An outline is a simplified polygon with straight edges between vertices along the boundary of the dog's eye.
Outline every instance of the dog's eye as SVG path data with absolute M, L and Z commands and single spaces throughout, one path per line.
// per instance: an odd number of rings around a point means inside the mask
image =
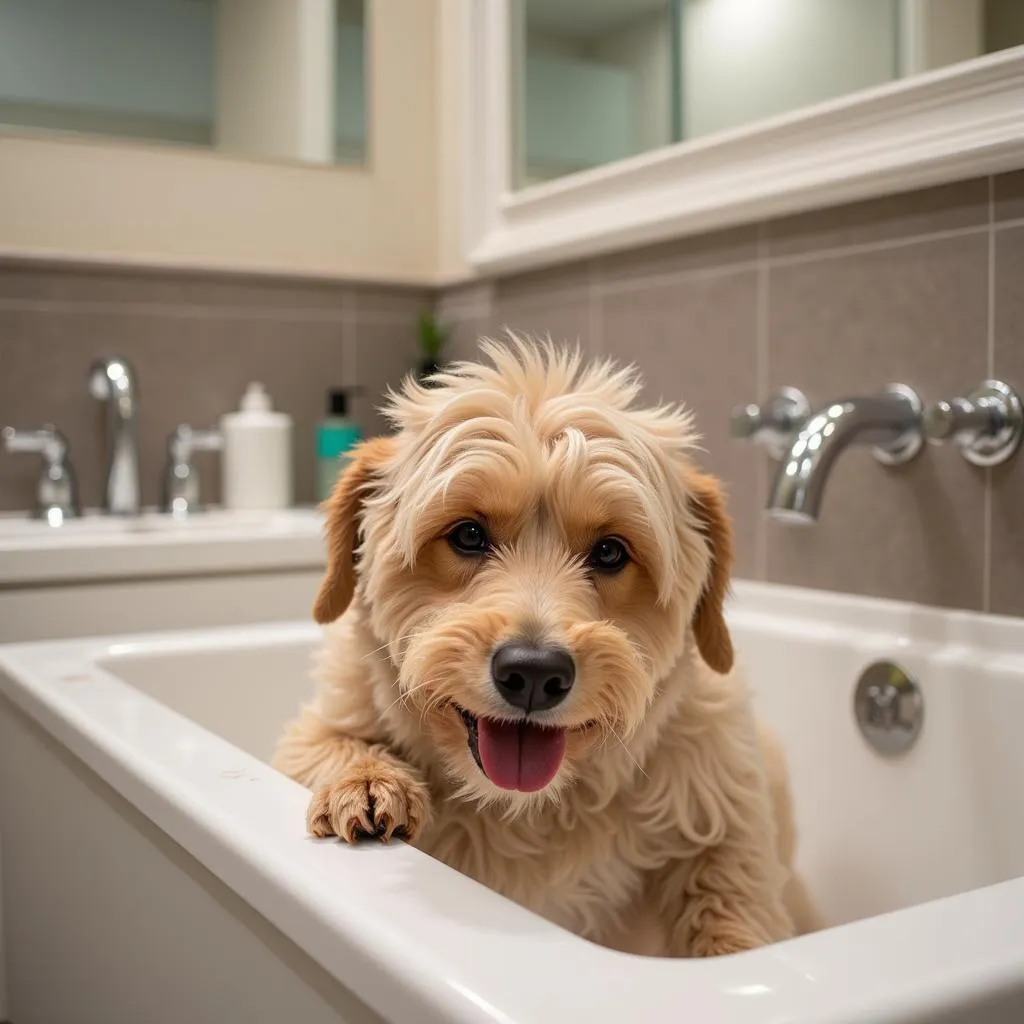
M 460 554 L 467 555 L 479 555 L 487 552 L 490 546 L 490 542 L 485 530 L 477 521 L 467 520 L 456 525 L 448 534 L 448 540 L 453 549 Z
M 588 557 L 588 563 L 591 568 L 604 572 L 613 573 L 622 569 L 630 559 L 626 548 L 622 541 L 614 537 L 606 537 L 598 541 L 591 550 Z

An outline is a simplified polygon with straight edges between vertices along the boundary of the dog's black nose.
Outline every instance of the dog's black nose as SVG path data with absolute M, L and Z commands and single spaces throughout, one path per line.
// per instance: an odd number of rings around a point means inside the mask
M 552 646 L 540 647 L 518 643 L 508 643 L 497 649 L 492 657 L 492 678 L 499 693 L 511 704 L 528 712 L 546 710 L 559 704 L 573 686 L 575 675 L 574 661 L 568 651 Z

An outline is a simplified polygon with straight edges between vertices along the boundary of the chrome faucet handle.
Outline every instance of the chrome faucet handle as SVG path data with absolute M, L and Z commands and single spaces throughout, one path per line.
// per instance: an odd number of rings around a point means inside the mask
M 730 418 L 730 432 L 734 438 L 752 441 L 766 449 L 773 458 L 780 459 L 810 415 L 809 402 L 805 395 L 796 388 L 782 387 L 763 404 L 752 404 L 738 406 L 733 409 Z
M 61 433 L 49 423 L 39 429 L 20 431 L 8 426 L 0 432 L 6 452 L 36 454 L 42 457 L 44 465 L 43 471 L 37 482 L 35 515 L 53 526 L 60 526 L 65 520 L 80 514 L 76 479 L 68 455 L 68 443 Z
M 168 440 L 168 458 L 164 475 L 164 510 L 178 516 L 185 516 L 200 509 L 200 477 L 192 461 L 193 453 L 199 451 L 220 451 L 224 445 L 221 432 L 215 429 L 195 430 L 186 424 L 181 424 L 173 431 Z
M 979 388 L 966 397 L 957 397 L 928 404 L 924 412 L 923 425 L 926 438 L 930 443 L 938 445 L 952 441 L 971 464 L 984 467 L 996 466 L 1008 460 L 1019 447 L 1024 429 L 1024 414 L 1020 398 L 1012 388 L 999 380 L 985 380 Z

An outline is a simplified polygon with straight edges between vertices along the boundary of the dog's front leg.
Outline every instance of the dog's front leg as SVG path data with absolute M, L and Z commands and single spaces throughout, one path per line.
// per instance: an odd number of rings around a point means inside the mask
M 669 955 L 684 957 L 716 956 L 752 949 L 793 936 L 793 926 L 783 902 L 782 896 L 786 875 L 779 864 L 772 844 L 757 843 L 753 836 L 728 837 L 720 844 L 704 849 L 692 858 L 674 863 L 666 872 L 659 887 L 669 926 Z
M 314 791 L 307 813 L 307 830 L 317 837 L 335 835 L 351 843 L 362 837 L 376 837 L 386 842 L 397 834 L 413 842 L 429 819 L 429 796 L 426 784 L 419 771 L 391 752 L 385 745 L 346 735 L 324 721 L 314 711 L 306 709 L 298 719 L 289 725 L 273 759 L 273 766 Z

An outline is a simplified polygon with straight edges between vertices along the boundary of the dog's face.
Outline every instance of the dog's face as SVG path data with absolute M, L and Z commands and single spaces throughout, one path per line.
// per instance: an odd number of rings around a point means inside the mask
M 554 796 L 582 763 L 636 730 L 691 635 L 710 667 L 723 673 L 731 667 L 732 650 L 721 614 L 732 546 L 718 483 L 694 470 L 687 454 L 694 441 L 688 416 L 676 408 L 633 409 L 639 386 L 631 374 L 603 364 L 581 371 L 577 357 L 517 344 L 510 350 L 490 345 L 486 351 L 493 365 L 462 364 L 428 389 L 409 383 L 390 408 L 399 433 L 363 444 L 328 504 L 329 567 L 314 612 L 321 624 L 338 618 L 356 593 L 371 629 L 397 670 L 397 692 L 378 695 L 379 707 L 404 703 L 463 794 L 487 800 L 527 793 Z

